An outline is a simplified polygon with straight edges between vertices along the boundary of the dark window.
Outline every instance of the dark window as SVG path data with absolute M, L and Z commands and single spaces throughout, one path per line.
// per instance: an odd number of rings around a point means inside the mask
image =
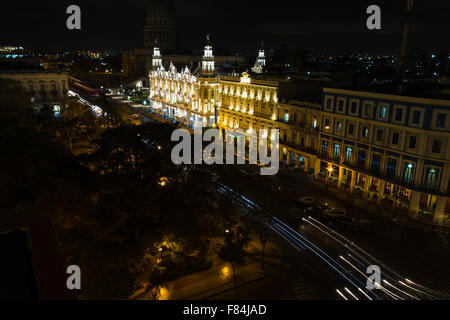
M 357 104 L 354 100 L 352 103 L 351 101 L 351 113 L 356 113 L 357 111 Z
M 392 158 L 388 158 L 386 168 L 386 175 L 389 177 L 394 177 L 396 173 L 396 170 L 397 160 Z
M 326 102 L 326 106 L 328 109 L 332 107 L 332 99 L 331 98 L 327 98 Z
M 440 112 L 437 116 L 436 127 L 443 128 L 445 127 L 446 115 L 441 113 Z
M 325 126 L 329 126 L 330 122 L 329 119 L 325 119 Z
M 364 110 L 365 116 L 370 116 L 371 114 L 370 115 L 371 111 L 371 105 L 370 103 L 366 103 L 365 105 L 365 109 Z
M 432 152 L 435 153 L 440 153 L 441 149 L 441 141 L 437 140 L 434 140 L 433 143 L 432 148 Z
M 398 108 L 397 110 L 396 108 L 395 120 L 398 121 L 402 121 L 403 111 L 403 109 Z
M 420 111 L 414 111 L 413 116 L 413 120 L 411 121 L 415 124 L 419 124 L 420 123 L 420 119 L 421 113 Z
M 373 171 L 378 172 L 379 172 L 381 163 L 381 156 L 380 154 L 374 153 L 372 157 L 372 163 L 371 167 Z
M 450 177 L 449 180 L 447 188 L 447 193 L 450 193 Z
M 349 124 L 349 134 L 352 135 L 354 134 L 354 124 Z
M 380 141 L 382 140 L 383 136 L 383 131 L 382 129 L 378 129 L 377 132 L 377 140 Z
M 392 139 L 392 143 L 393 145 L 397 145 L 398 143 L 399 138 L 399 134 L 397 133 L 393 133 Z
M 366 158 L 366 151 L 364 150 L 358 150 L 358 157 L 357 162 L 358 166 L 362 166 L 363 167 L 365 166 Z
M 411 149 L 415 149 L 416 145 L 416 137 L 412 136 L 410 137 L 409 148 Z
M 343 112 L 344 108 L 344 102 L 343 100 L 339 100 L 338 103 L 338 110 L 339 112 Z

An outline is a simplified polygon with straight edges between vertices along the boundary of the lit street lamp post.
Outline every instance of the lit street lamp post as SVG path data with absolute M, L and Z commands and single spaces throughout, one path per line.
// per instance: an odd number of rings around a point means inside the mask
M 328 167 L 327 182 L 326 190 L 328 191 L 329 190 L 329 186 L 332 170 L 333 172 L 333 168 L 332 167 Z
M 160 265 L 162 263 L 163 253 L 163 247 L 161 247 L 157 250 L 160 252 Z
M 265 246 L 267 241 L 268 241 L 267 235 L 264 231 L 263 234 L 260 235 L 260 239 L 262 246 L 262 266 L 261 268 L 264 273 L 265 271 L 265 265 L 264 261 L 265 255 Z

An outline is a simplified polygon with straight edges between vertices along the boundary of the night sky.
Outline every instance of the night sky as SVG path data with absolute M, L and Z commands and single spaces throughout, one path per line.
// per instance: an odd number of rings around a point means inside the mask
M 202 48 L 205 31 L 211 31 L 214 46 L 238 50 L 255 50 L 263 39 L 267 48 L 277 48 L 281 40 L 287 41 L 291 48 L 303 48 L 324 53 L 348 53 L 362 51 L 396 53 L 400 50 L 403 28 L 402 12 L 407 0 L 368 1 L 364 0 L 352 1 L 321 0 L 305 1 L 261 1 L 181 0 L 172 0 L 177 19 L 179 46 L 187 48 Z M 0 18 L 0 44 L 10 44 L 36 48 L 113 49 L 129 49 L 143 46 L 142 28 L 145 22 L 145 7 L 149 0 L 110 1 L 105 0 L 75 1 L 50 1 L 40 0 L 30 4 L 19 1 L 2 1 Z M 415 13 L 411 27 L 410 48 L 441 52 L 450 52 L 450 0 L 415 0 Z M 82 31 L 68 31 L 66 27 L 66 7 L 71 4 L 78 4 L 82 9 Z M 365 28 L 367 18 L 366 9 L 369 4 L 378 4 L 382 10 L 382 31 L 370 31 Z

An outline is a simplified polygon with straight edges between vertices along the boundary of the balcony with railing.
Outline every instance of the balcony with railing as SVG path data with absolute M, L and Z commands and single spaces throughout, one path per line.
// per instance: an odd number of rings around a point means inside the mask
M 358 160 L 343 159 L 342 164 L 343 164 L 351 169 L 362 172 L 381 179 L 403 186 L 407 188 L 425 192 L 439 193 L 439 185 L 436 183 L 433 184 L 429 183 L 423 183 L 419 184 L 412 182 L 414 181 L 413 177 L 407 177 L 404 175 L 399 175 L 395 174 L 393 169 L 387 167 L 382 169 L 378 166 L 363 164 Z M 328 159 L 332 158 L 328 156 Z

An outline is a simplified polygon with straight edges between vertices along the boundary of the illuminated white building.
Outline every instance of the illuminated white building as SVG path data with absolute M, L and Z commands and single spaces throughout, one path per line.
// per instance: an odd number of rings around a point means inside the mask
M 154 48 L 154 52 L 152 61 L 153 69 L 149 74 L 150 92 L 149 98 L 152 109 L 159 114 L 171 120 L 177 121 L 190 128 L 200 124 L 204 127 L 211 127 L 216 125 L 217 121 L 217 110 L 220 106 L 220 98 L 218 90 L 219 85 L 219 81 L 214 72 L 214 59 L 212 46 L 207 44 L 204 50 L 204 54 L 202 62 L 202 69 L 200 74 L 192 74 L 187 66 L 178 71 L 175 66 L 171 63 L 167 71 L 162 64 L 162 59 L 159 48 Z

